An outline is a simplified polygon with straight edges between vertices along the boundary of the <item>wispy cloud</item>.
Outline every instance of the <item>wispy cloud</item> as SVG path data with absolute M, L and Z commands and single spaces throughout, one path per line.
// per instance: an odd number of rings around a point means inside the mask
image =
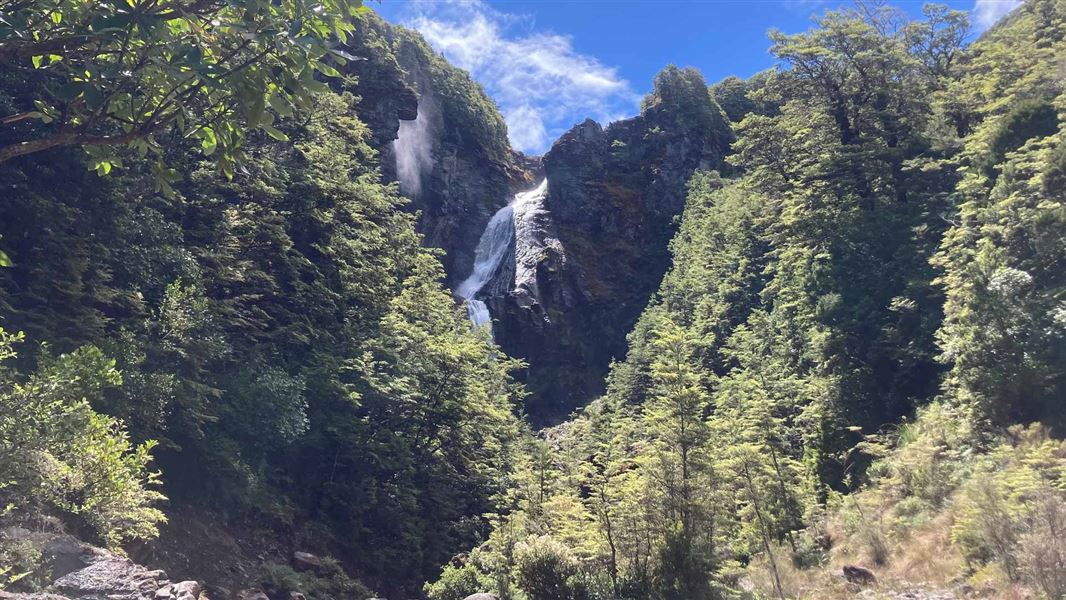
M 640 98 L 615 69 L 575 50 L 570 38 L 550 32 L 535 32 L 531 17 L 496 11 L 479 0 L 466 0 L 452 3 L 432 2 L 412 4 L 413 13 L 404 23 L 420 32 L 431 46 L 443 54 L 453 64 L 470 72 L 498 103 L 507 123 L 511 142 L 514 147 L 530 153 L 542 153 L 554 138 L 574 124 L 588 117 L 607 122 L 635 112 Z
M 974 15 L 974 23 L 980 31 L 986 30 L 1013 10 L 1022 4 L 1022 0 L 976 0 L 972 11 Z

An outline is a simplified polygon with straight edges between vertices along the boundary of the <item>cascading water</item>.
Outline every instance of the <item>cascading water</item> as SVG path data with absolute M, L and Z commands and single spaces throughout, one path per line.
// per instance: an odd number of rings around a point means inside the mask
M 471 275 L 456 288 L 456 295 L 465 301 L 468 315 L 474 327 L 488 326 L 491 333 L 491 315 L 485 302 L 477 297 L 478 293 L 489 283 L 498 270 L 501 263 L 508 254 L 515 235 L 514 209 L 526 203 L 543 199 L 547 189 L 547 181 L 543 180 L 536 188 L 517 194 L 512 202 L 499 210 L 492 216 L 480 238 L 475 253 L 475 259 Z

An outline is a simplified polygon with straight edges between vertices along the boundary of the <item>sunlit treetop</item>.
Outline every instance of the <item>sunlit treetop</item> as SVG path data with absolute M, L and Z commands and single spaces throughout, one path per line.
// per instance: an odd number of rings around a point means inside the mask
M 214 155 L 222 172 L 231 175 L 245 132 L 258 128 L 279 139 L 285 136 L 272 126 L 276 118 L 308 106 L 312 95 L 326 88 L 315 75 L 336 76 L 336 67 L 352 57 L 335 47 L 345 42 L 353 29 L 350 18 L 363 8 L 358 0 L 0 0 L 0 72 L 7 71 L 30 84 L 15 113 L 0 116 L 0 162 L 61 145 L 81 145 L 94 157 L 93 166 L 103 175 L 119 162 L 114 150 L 127 145 L 143 155 L 161 153 L 156 136 L 166 131 L 199 140 L 204 154 Z M 156 179 L 165 191 L 170 174 L 159 160 Z

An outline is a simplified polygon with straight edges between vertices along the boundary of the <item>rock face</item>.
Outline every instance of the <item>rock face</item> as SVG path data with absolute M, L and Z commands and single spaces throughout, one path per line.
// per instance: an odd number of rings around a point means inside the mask
M 542 159 L 529 158 L 510 150 L 503 118 L 481 88 L 464 72 L 447 64 L 419 35 L 369 14 L 362 17 L 348 52 L 360 58 L 346 67 L 357 79 L 360 117 L 368 124 L 381 157 L 385 177 L 396 181 L 419 215 L 418 228 L 427 246 L 442 248 L 446 282 L 453 290 L 472 273 L 478 241 L 491 217 L 520 191 L 531 189 L 547 176 L 548 195 L 514 210 L 515 244 L 497 275 L 479 294 L 493 316 L 495 339 L 508 354 L 524 359 L 530 365 L 524 377 L 533 395 L 526 410 L 536 425 L 553 424 L 601 392 L 609 363 L 625 353 L 625 338 L 668 268 L 668 245 L 684 203 L 686 181 L 695 169 L 718 169 L 733 137 L 727 120 L 696 70 L 669 68 L 659 74 L 639 116 L 603 127 L 592 121 L 582 123 L 560 138 Z
M 1 600 L 96 600 L 105 598 L 109 600 L 197 600 L 206 599 L 201 585 L 193 581 L 171 583 L 163 571 L 149 569 L 111 552 L 87 545 L 70 536 L 57 536 L 45 543 L 42 555 L 55 580 L 45 592 L 36 594 L 0 593 Z
M 380 150 L 384 177 L 399 182 L 402 193 L 411 199 L 411 209 L 419 211 L 418 231 L 425 237 L 425 245 L 443 249 L 447 283 L 453 286 L 469 275 L 480 233 L 492 215 L 507 203 L 515 188 L 528 184 L 528 159 L 509 149 L 505 124 L 494 103 L 466 73 L 449 65 L 416 33 L 387 23 L 373 14 L 363 15 L 349 51 L 362 59 L 349 63 L 348 71 L 359 79 L 355 89 L 361 98 L 360 115 L 373 132 L 374 145 Z
M 548 181 L 548 193 L 539 205 L 528 205 L 515 213 L 516 236 L 514 269 L 508 286 L 495 282 L 492 289 L 511 287 L 507 292 L 490 294 L 489 305 L 495 320 L 495 339 L 508 354 L 527 360 L 526 381 L 534 395 L 526 409 L 537 425 L 553 424 L 601 392 L 610 361 L 625 354 L 625 339 L 669 266 L 668 243 L 676 229 L 675 217 L 683 210 L 687 180 L 696 169 L 719 169 L 732 138 L 730 127 L 696 70 L 669 68 L 656 77 L 656 89 L 644 102 L 640 116 L 602 127 L 591 119 L 575 127 L 559 139 L 543 158 L 543 172 Z

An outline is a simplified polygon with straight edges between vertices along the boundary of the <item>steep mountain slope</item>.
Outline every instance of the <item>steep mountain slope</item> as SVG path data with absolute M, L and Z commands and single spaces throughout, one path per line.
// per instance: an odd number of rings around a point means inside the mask
M 494 339 L 509 355 L 523 359 L 530 366 L 523 377 L 532 392 L 526 410 L 536 423 L 556 422 L 601 392 L 608 364 L 623 355 L 626 335 L 669 264 L 666 247 L 682 207 L 685 183 L 695 168 L 719 169 L 733 134 L 698 72 L 669 68 L 659 75 L 640 116 L 603 127 L 588 120 L 562 137 L 542 159 L 531 159 L 510 151 L 501 116 L 482 90 L 464 73 L 448 65 L 418 35 L 369 15 L 360 25 L 360 35 L 350 51 L 367 59 L 350 64 L 361 98 L 360 111 L 373 129 L 387 177 L 394 178 L 419 214 L 418 226 L 427 246 L 442 248 L 448 283 L 454 290 L 472 271 L 478 241 L 492 214 L 511 201 L 513 194 L 547 177 L 549 192 L 522 226 L 517 249 L 510 249 L 499 271 L 481 293 L 495 322 Z
M 356 90 L 360 96 L 359 113 L 374 133 L 374 144 L 381 152 L 382 171 L 387 178 L 400 182 L 401 190 L 411 201 L 410 208 L 419 212 L 418 228 L 427 246 L 442 249 L 447 283 L 453 286 L 470 272 L 479 235 L 493 213 L 508 202 L 515 189 L 527 186 L 531 176 L 523 169 L 526 159 L 510 149 L 503 119 L 493 102 L 468 74 L 450 65 L 415 32 L 387 23 L 372 13 L 364 14 L 348 51 L 362 59 L 349 63 L 348 72 L 356 78 Z
M 503 270 L 488 301 L 495 320 L 495 339 L 507 353 L 529 362 L 526 382 L 532 394 L 526 409 L 535 423 L 556 422 L 603 391 L 603 378 L 611 361 L 624 355 L 626 336 L 669 265 L 667 245 L 676 228 L 675 218 L 683 209 L 686 181 L 696 169 L 720 169 L 732 138 L 730 127 L 697 71 L 670 67 L 656 77 L 654 91 L 644 100 L 640 116 L 603 127 L 592 121 L 583 122 L 559 139 L 541 161 L 548 184 L 547 195 L 522 220 L 516 239 L 518 257 L 513 268 Z
M 392 597 L 409 597 L 457 551 L 480 538 L 506 478 L 512 441 L 518 435 L 517 394 L 507 374 L 512 365 L 471 329 L 442 282 L 445 270 L 421 237 L 407 200 L 383 182 L 374 143 L 382 138 L 357 116 L 377 114 L 354 96 L 356 81 L 335 81 L 337 93 L 320 92 L 313 110 L 274 121 L 284 141 L 254 135 L 245 149 L 246 159 L 231 181 L 212 169 L 186 139 L 160 136 L 175 174 L 172 195 L 159 194 L 152 186 L 153 163 L 131 151 L 108 178 L 86 169 L 88 159 L 80 148 L 59 149 L 0 164 L 0 237 L 14 265 L 0 270 L 0 328 L 23 333 L 29 342 L 0 350 L 0 504 L 17 506 L 17 519 L 35 511 L 60 514 L 72 530 L 94 541 L 113 544 L 153 534 L 158 518 L 130 499 L 154 500 L 132 486 L 149 485 L 133 475 L 146 459 L 129 457 L 116 472 L 103 470 L 124 448 L 99 430 L 127 433 L 136 442 L 160 440 L 154 452 L 172 514 L 181 509 L 181 527 L 213 513 L 240 538 L 273 540 L 280 552 L 260 553 L 260 562 L 301 549 L 335 556 L 354 576 Z M 9 444 L 10 427 L 52 423 L 62 417 L 65 428 L 92 427 L 79 446 L 61 443 L 62 435 L 19 433 L 33 444 Z M 24 98 L 19 71 L 0 64 L 0 114 L 16 113 Z M 218 573 L 239 580 L 261 574 L 229 568 L 238 558 L 217 552 Z M 164 528 L 163 548 L 184 545 L 180 527 Z M 388 50 L 368 45 L 365 51 L 387 65 Z M 73 480 L 88 464 L 101 471 Z M 398 105 L 408 95 L 386 93 Z M 114 481 L 120 492 L 96 480 Z
M 731 163 L 736 178 L 698 172 L 691 180 L 680 231 L 672 240 L 673 265 L 630 336 L 628 356 L 611 370 L 607 394 L 530 445 L 516 475 L 512 512 L 500 517 L 491 537 L 429 587 L 431 599 L 466 590 L 496 590 L 503 597 L 661 599 L 1063 597 L 1066 554 L 1060 535 L 1066 519 L 1066 453 L 1061 438 L 1066 329 L 1063 325 L 1064 196 L 1066 1 L 1032 0 L 968 47 L 966 14 L 932 6 L 922 21 L 908 22 L 890 9 L 829 12 L 808 33 L 771 35 L 781 67 L 739 86 L 734 80 L 716 89 L 739 121 Z

